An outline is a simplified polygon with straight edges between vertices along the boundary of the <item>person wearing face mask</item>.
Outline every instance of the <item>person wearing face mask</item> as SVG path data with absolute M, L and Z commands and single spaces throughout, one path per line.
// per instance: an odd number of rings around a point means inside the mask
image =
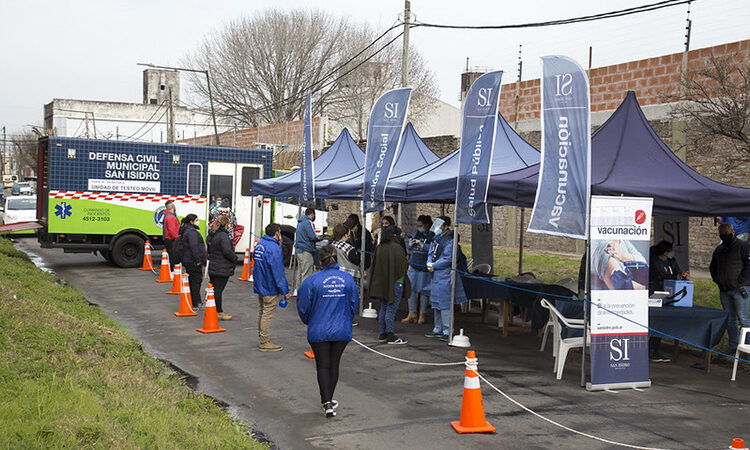
M 193 309 L 197 309 L 201 302 L 201 295 L 200 290 L 203 278 L 203 272 L 206 262 L 206 248 L 203 238 L 199 232 L 199 220 L 196 214 L 189 214 L 183 218 L 179 233 L 184 241 L 184 254 L 181 259 L 181 263 L 184 270 L 188 273 L 189 279 L 189 283 Z
M 427 270 L 427 262 L 430 245 L 434 236 L 429 230 L 432 225 L 432 221 L 429 215 L 420 215 L 417 220 L 417 229 L 411 236 L 408 242 L 408 249 L 411 253 L 410 258 L 410 266 L 407 274 L 412 284 L 412 293 L 408 300 L 409 314 L 401 323 L 417 322 L 421 324 L 425 323 L 425 318 L 428 308 L 428 301 L 430 294 L 430 288 L 432 280 L 432 273 Z M 419 299 L 419 309 L 417 304 Z
M 664 280 L 689 279 L 689 272 L 681 270 L 674 256 L 673 244 L 665 240 L 663 240 L 651 247 L 650 251 L 649 274 L 649 296 L 655 291 L 664 291 Z M 653 362 L 670 362 L 670 359 L 662 356 L 660 352 L 660 345 L 662 338 L 659 336 L 651 336 L 649 339 L 649 359 Z
M 731 223 L 725 222 L 719 226 L 719 235 L 721 243 L 713 253 L 710 268 L 711 277 L 720 289 L 720 299 L 723 309 L 729 312 L 727 327 L 729 342 L 729 353 L 736 351 L 739 341 L 738 321 L 741 327 L 750 327 L 750 318 L 748 314 L 749 298 L 746 286 L 750 283 L 750 244 L 735 237 L 734 229 Z
M 450 228 L 451 222 L 450 218 L 442 215 L 439 219 L 443 221 L 440 235 L 435 236 L 431 245 L 427 263 L 428 269 L 433 275 L 430 289 L 431 295 L 430 300 L 434 314 L 434 327 L 431 333 L 426 333 L 425 337 L 438 338 L 446 343 L 449 339 L 451 298 L 451 276 L 453 245 L 457 245 L 454 240 L 454 231 Z M 468 301 L 464 291 L 460 275 L 456 275 L 454 304 L 460 304 Z M 456 265 L 459 271 L 465 263 Z M 461 258 L 462 253 L 458 252 L 456 257 Z
M 399 244 L 394 236 L 398 228 L 391 226 L 387 226 L 382 229 L 380 242 L 375 251 L 370 276 L 369 296 L 380 300 L 379 325 L 379 342 L 386 342 L 395 345 L 407 344 L 407 341 L 394 335 L 394 323 L 395 315 L 401 300 L 410 296 L 411 284 L 407 274 L 409 264 L 404 248 Z
M 280 224 L 272 223 L 265 227 L 265 234 L 256 245 L 253 252 L 254 265 L 253 270 L 253 292 L 258 295 L 259 308 L 258 318 L 259 350 L 265 352 L 276 352 L 281 351 L 282 347 L 275 344 L 270 340 L 270 326 L 276 306 L 281 297 L 290 298 L 288 283 L 286 278 L 281 245 L 282 241 Z
M 387 215 L 382 217 L 381 222 L 381 226 L 380 233 L 378 237 L 378 244 L 380 243 L 382 236 L 383 232 L 386 228 L 391 227 L 392 231 L 391 232 L 392 239 L 400 245 L 406 252 L 406 245 L 402 236 L 402 230 L 396 226 L 394 218 Z

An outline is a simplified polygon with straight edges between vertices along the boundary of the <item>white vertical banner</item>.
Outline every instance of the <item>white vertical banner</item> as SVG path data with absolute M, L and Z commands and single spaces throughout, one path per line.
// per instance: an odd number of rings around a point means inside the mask
M 648 366 L 648 328 L 648 317 L 649 251 L 653 198 L 591 196 L 590 252 L 591 268 L 591 382 L 586 385 L 588 390 L 646 387 L 650 386 Z

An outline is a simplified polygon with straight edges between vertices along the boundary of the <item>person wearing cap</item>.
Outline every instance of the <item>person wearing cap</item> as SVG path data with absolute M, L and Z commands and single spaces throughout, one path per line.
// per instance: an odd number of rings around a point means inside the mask
M 338 403 L 333 397 L 339 374 L 340 361 L 347 344 L 352 338 L 352 320 L 358 309 L 359 303 L 358 289 L 353 277 L 340 269 L 337 263 L 337 251 L 331 244 L 319 250 L 318 254 L 322 270 L 307 277 L 298 289 L 297 304 L 298 313 L 302 322 L 307 325 L 307 339 L 315 355 L 317 377 L 323 411 L 327 418 L 335 416 Z
M 437 338 L 445 342 L 449 341 L 450 325 L 451 297 L 451 277 L 453 245 L 457 245 L 454 239 L 454 230 L 450 229 L 451 221 L 447 216 L 438 217 L 442 223 L 431 245 L 427 263 L 428 269 L 433 275 L 430 289 L 431 295 L 430 300 L 434 315 L 434 327 L 432 332 L 425 334 L 426 337 Z M 468 301 L 464 291 L 460 273 L 457 273 L 455 279 L 455 289 L 454 304 L 460 304 Z M 457 269 L 465 272 L 466 262 L 462 252 L 457 251 Z

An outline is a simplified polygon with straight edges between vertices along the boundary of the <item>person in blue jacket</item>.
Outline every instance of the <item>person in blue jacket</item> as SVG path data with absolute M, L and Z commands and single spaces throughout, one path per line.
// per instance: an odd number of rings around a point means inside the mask
M 451 221 L 446 215 L 439 218 L 443 221 L 440 235 L 435 237 L 431 245 L 427 265 L 429 271 L 433 273 L 432 282 L 430 288 L 431 295 L 430 299 L 434 315 L 434 327 L 432 331 L 424 336 L 438 338 L 443 341 L 449 341 L 451 297 L 451 276 L 452 256 L 454 241 L 454 231 L 450 229 Z M 454 304 L 460 304 L 467 301 L 460 275 L 458 272 L 456 275 Z M 457 264 L 459 270 L 461 265 Z M 461 255 L 459 251 L 458 258 Z
M 259 306 L 258 318 L 259 350 L 266 352 L 276 352 L 281 351 L 282 347 L 275 344 L 270 340 L 270 326 L 276 306 L 282 295 L 288 300 L 290 296 L 288 284 L 285 273 L 281 244 L 281 226 L 273 222 L 265 227 L 265 234 L 256 245 L 253 252 L 254 265 L 253 270 L 253 287 L 254 293 L 258 294 Z
M 349 274 L 340 270 L 337 261 L 336 249 L 329 245 L 319 251 L 319 257 L 322 270 L 306 278 L 298 290 L 297 307 L 300 318 L 307 327 L 307 339 L 314 353 L 321 401 L 325 415 L 329 418 L 336 415 L 335 409 L 339 404 L 333 397 L 338 378 L 340 361 L 345 348 L 352 337 L 352 320 L 358 310 L 359 300 L 358 289 L 353 277 Z
M 408 300 L 409 313 L 402 323 L 417 322 L 421 324 L 425 323 L 425 316 L 428 310 L 428 302 L 430 294 L 430 288 L 432 280 L 432 273 L 427 270 L 427 262 L 430 245 L 434 237 L 433 233 L 429 231 L 432 225 L 432 218 L 428 215 L 420 215 L 417 219 L 417 228 L 411 236 L 407 243 L 407 248 L 411 252 L 410 259 L 410 265 L 407 274 L 411 282 L 412 288 L 411 295 Z
M 722 223 L 726 222 L 730 223 L 735 231 L 735 237 L 745 242 L 748 242 L 748 236 L 750 236 L 750 217 L 738 217 L 724 216 L 720 218 Z
M 307 208 L 303 216 L 298 219 L 298 224 L 296 229 L 295 244 L 295 252 L 298 264 L 296 274 L 295 287 L 298 287 L 304 279 L 312 273 L 315 263 L 316 243 L 320 240 L 315 231 L 314 223 L 316 215 L 314 208 Z

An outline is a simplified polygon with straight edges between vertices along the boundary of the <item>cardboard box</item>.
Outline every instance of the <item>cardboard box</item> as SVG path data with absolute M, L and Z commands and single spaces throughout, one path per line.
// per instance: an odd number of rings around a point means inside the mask
M 672 306 L 683 307 L 693 307 L 693 301 L 694 285 L 693 281 L 683 280 L 664 280 L 664 290 L 668 291 L 670 295 L 674 295 L 674 293 L 678 293 L 679 301 L 672 303 Z M 684 295 L 679 293 L 684 289 L 685 289 Z

